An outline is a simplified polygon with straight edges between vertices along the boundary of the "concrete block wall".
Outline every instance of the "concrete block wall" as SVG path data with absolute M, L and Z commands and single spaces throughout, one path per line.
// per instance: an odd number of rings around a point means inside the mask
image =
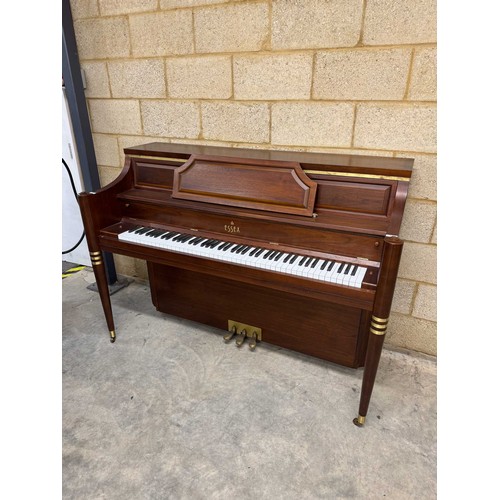
M 308 151 L 321 151 L 415 158 L 415 165 L 401 235 L 406 241 L 386 343 L 436 355 L 436 226 L 437 204 L 436 173 L 436 0 L 71 0 L 79 57 L 87 79 L 86 93 L 102 184 L 112 181 L 123 167 L 123 147 L 156 141 Z M 146 277 L 144 262 L 116 256 L 118 273 Z

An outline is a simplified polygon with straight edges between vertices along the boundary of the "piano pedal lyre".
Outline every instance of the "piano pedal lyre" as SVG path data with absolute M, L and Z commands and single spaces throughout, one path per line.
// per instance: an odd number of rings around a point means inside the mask
M 249 340 L 249 349 L 253 352 L 256 348 L 257 342 L 262 341 L 262 329 L 254 326 L 241 323 L 230 320 L 228 320 L 228 329 L 229 333 L 224 336 L 224 340 L 227 344 L 233 337 L 237 332 L 238 334 L 235 342 L 237 347 L 241 347 L 247 337 Z

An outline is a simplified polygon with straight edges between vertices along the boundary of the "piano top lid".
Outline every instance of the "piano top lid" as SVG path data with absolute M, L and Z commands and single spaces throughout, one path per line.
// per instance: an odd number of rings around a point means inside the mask
M 123 149 L 126 155 L 164 158 L 183 159 L 188 160 L 191 155 L 200 155 L 254 159 L 264 161 L 269 160 L 273 161 L 298 162 L 303 170 L 323 171 L 328 172 L 336 171 L 338 172 L 389 176 L 398 177 L 402 180 L 410 179 L 414 160 L 410 158 L 379 157 L 375 156 L 328 153 L 317 153 L 271 150 L 209 146 L 199 145 L 154 142 Z

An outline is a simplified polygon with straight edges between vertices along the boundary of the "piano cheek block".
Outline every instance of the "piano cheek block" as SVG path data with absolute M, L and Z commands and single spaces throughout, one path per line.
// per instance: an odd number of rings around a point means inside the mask
M 112 252 L 146 260 L 153 303 L 161 311 L 224 330 L 223 341 L 241 347 L 246 343 L 252 352 L 261 341 L 353 368 L 364 367 L 358 414 L 353 423 L 364 426 L 387 327 L 403 242 L 397 238 L 401 223 L 413 164 L 411 159 L 237 149 L 179 144 L 152 143 L 125 149 L 125 165 L 119 177 L 99 191 L 78 195 L 89 250 L 111 342 L 115 342 L 116 335 L 102 252 Z

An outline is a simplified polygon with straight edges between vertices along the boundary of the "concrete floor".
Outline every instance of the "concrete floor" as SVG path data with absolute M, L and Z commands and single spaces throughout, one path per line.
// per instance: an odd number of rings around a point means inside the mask
M 235 499 L 432 499 L 436 497 L 436 364 L 434 358 L 384 349 L 365 427 L 360 429 L 352 424 L 358 407 L 362 370 L 353 370 L 261 343 L 254 352 L 222 342 L 222 331 L 156 312 L 151 302 L 147 283 L 136 281 L 112 296 L 117 336 L 116 344 L 110 344 L 98 294 L 85 288 L 95 280 L 88 268 L 63 280 L 63 329 L 62 336 L 63 370 L 63 499 Z

